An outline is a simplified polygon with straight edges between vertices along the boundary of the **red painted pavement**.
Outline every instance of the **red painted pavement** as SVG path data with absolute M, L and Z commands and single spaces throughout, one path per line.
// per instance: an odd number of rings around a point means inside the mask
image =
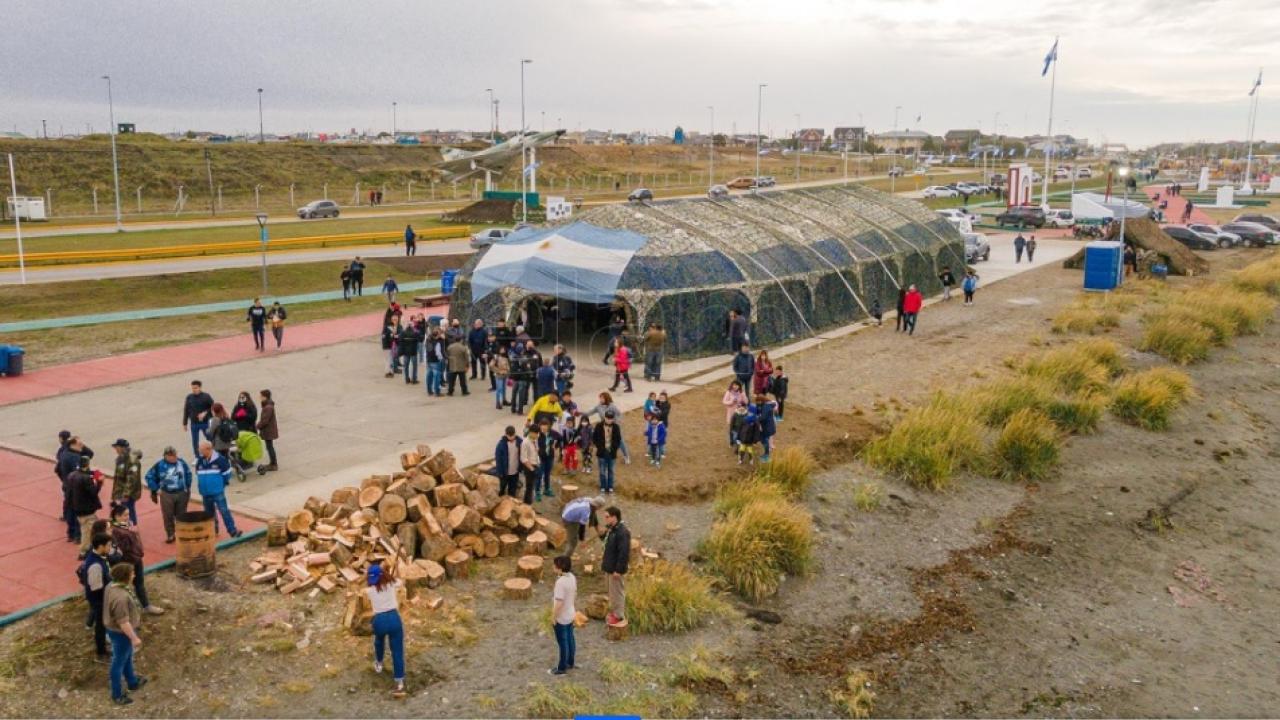
M 1162 201 L 1167 199 L 1168 205 L 1164 211 L 1166 222 L 1173 224 L 1182 224 L 1183 213 L 1188 200 L 1180 195 L 1169 196 L 1167 192 L 1166 186 L 1153 185 L 1142 188 L 1148 197 L 1153 200 L 1158 193 Z M 1216 225 L 1215 220 L 1196 206 L 1193 205 L 1190 222 Z M 1184 191 L 1188 188 L 1184 187 Z
M 78 546 L 65 541 L 65 523 L 61 520 L 62 495 L 50 461 L 0 449 L 0 558 L 0 615 L 5 615 L 71 593 L 79 592 L 81 588 L 76 577 Z M 164 544 L 164 533 L 160 510 L 144 495 L 138 506 L 138 524 L 145 550 L 144 561 L 149 566 L 175 557 L 176 545 Z M 263 524 L 236 514 L 237 529 L 248 531 L 258 528 Z M 105 503 L 110 491 L 109 480 L 101 491 Z M 199 500 L 195 499 L 192 506 L 200 510 Z M 227 539 L 224 527 L 219 539 Z
M 0 406 L 173 374 L 206 367 L 339 343 L 364 337 L 375 337 L 380 331 L 383 310 L 375 313 L 295 325 L 286 327 L 283 350 L 275 351 L 273 338 L 267 334 L 268 351 L 255 351 L 249 333 L 230 337 L 101 358 L 28 371 L 17 377 L 0 377 Z M 429 315 L 448 315 L 448 305 L 421 311 Z

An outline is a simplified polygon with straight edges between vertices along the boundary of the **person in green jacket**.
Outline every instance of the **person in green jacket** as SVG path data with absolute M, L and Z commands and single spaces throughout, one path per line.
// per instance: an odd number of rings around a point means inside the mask
M 137 526 L 136 502 L 142 495 L 141 451 L 132 450 L 127 440 L 120 438 L 112 446 L 116 452 L 116 459 L 111 496 L 112 502 L 127 507 L 130 525 Z

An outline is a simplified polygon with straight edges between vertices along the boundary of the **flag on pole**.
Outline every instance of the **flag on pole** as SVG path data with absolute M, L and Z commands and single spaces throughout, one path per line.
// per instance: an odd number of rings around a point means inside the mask
M 539 162 L 534 162 L 536 163 L 531 163 L 524 168 L 524 175 L 529 176 L 542 164 Z
M 916 121 L 918 125 L 921 121 L 922 115 L 918 114 L 917 117 Z
M 1249 93 L 1249 96 L 1253 96 L 1258 88 L 1261 84 L 1262 73 L 1262 69 L 1260 69 L 1257 77 Z
M 948 159 L 948 163 L 954 163 L 956 156 L 955 154 L 951 154 Z
M 1058 37 L 1055 37 L 1055 41 L 1049 52 L 1044 59 L 1044 66 L 1042 72 L 1042 77 L 1046 75 L 1050 68 L 1051 64 L 1057 60 Z
M 978 152 L 974 151 L 975 152 L 971 152 L 969 156 L 968 156 L 970 160 L 975 160 L 978 156 Z

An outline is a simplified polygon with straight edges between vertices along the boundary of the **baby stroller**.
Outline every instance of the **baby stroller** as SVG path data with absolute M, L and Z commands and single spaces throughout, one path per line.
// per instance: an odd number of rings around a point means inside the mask
M 228 458 L 236 478 L 240 482 L 245 482 L 247 478 L 247 471 L 252 470 L 258 460 L 262 458 L 265 447 L 261 438 L 255 433 L 242 430 L 238 435 L 236 440 L 228 450 Z M 265 466 L 257 466 L 258 475 L 265 475 Z

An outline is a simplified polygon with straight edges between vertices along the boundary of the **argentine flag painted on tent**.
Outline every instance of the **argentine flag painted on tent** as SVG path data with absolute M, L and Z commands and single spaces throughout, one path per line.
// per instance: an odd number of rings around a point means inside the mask
M 521 230 L 490 246 L 473 271 L 471 280 L 473 303 L 506 286 L 514 286 L 529 293 L 546 295 L 587 303 L 608 303 L 613 301 L 621 276 L 636 252 L 648 241 L 635 232 L 602 228 L 583 222 L 577 222 L 554 228 Z

